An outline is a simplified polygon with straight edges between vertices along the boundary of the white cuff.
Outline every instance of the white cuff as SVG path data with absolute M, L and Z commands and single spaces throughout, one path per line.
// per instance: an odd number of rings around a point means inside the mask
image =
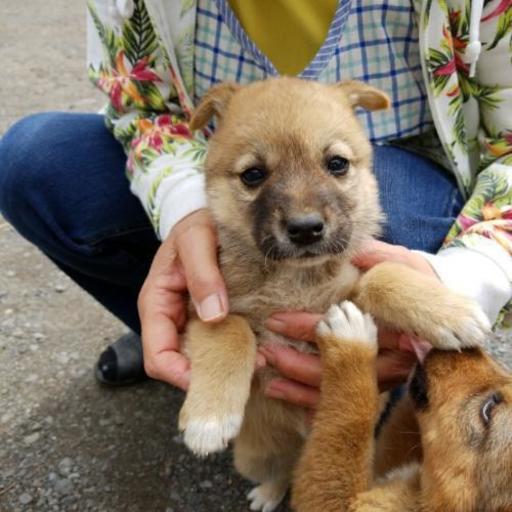
M 501 309 L 512 298 L 512 286 L 504 269 L 490 257 L 475 250 L 463 247 L 454 247 L 441 250 L 438 254 L 433 255 L 422 251 L 413 251 L 425 257 L 444 284 L 455 292 L 475 300 L 486 314 L 493 325 Z
M 207 206 L 207 199 L 205 189 L 205 184 L 204 175 L 200 174 L 196 174 L 180 181 L 167 188 L 166 192 L 161 204 L 159 228 L 159 235 L 161 240 L 165 240 L 171 230 L 178 222 L 191 213 Z

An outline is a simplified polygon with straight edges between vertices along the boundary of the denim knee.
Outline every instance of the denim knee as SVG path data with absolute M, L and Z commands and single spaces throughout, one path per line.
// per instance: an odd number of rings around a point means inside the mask
M 55 143 L 55 132 L 53 128 L 54 123 L 59 114 L 49 113 L 42 113 L 29 116 L 20 120 L 12 126 L 0 140 L 0 213 L 12 224 L 16 227 L 23 221 L 27 221 L 27 215 L 36 214 L 32 199 L 34 191 L 40 190 L 44 185 L 52 180 L 50 173 L 51 167 L 51 149 Z

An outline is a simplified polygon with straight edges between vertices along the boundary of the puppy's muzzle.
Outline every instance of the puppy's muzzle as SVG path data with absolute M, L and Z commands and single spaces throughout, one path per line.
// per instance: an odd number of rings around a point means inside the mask
M 286 224 L 286 232 L 289 239 L 292 243 L 298 246 L 304 246 L 313 244 L 320 241 L 324 238 L 325 228 L 324 221 L 319 214 L 314 213 L 294 217 L 288 220 Z

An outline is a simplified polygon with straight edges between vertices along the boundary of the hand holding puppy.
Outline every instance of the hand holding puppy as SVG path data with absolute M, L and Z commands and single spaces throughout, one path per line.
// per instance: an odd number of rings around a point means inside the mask
M 275 367 L 284 377 L 272 380 L 266 391 L 267 396 L 285 401 L 314 410 L 319 402 L 322 368 L 319 356 L 300 352 L 284 346 L 269 346 L 259 349 L 269 364 Z M 381 389 L 388 389 L 401 383 L 405 380 L 417 359 L 406 336 L 396 332 L 379 328 L 379 344 L 380 350 L 377 362 L 378 381 Z M 437 276 L 427 261 L 422 256 L 403 247 L 372 240 L 363 249 L 353 260 L 354 264 L 363 270 L 367 270 L 379 263 L 389 261 L 401 263 L 430 276 Z M 291 338 L 306 341 L 314 341 L 316 324 L 323 316 L 302 312 L 285 312 L 274 315 L 267 321 L 266 326 L 273 331 Z
M 185 327 L 187 316 L 187 293 L 188 291 L 199 316 L 204 321 L 219 321 L 227 315 L 228 305 L 226 289 L 218 267 L 216 232 L 207 210 L 200 210 L 191 214 L 177 224 L 159 249 L 154 259 L 149 273 L 139 295 L 138 306 L 141 323 L 145 371 L 150 376 L 186 390 L 190 377 L 190 363 L 180 352 L 179 334 Z
M 190 368 L 189 362 L 180 352 L 179 333 L 184 327 L 186 320 L 186 296 L 189 292 L 200 316 L 206 321 L 219 320 L 226 316 L 228 309 L 228 300 L 224 284 L 218 268 L 215 229 L 207 212 L 201 210 L 191 214 L 176 225 L 168 238 L 162 243 L 140 294 L 138 304 L 141 321 L 145 368 L 148 376 L 184 389 L 188 388 Z M 261 351 L 268 363 L 276 367 L 285 378 L 274 380 L 267 390 L 268 396 L 282 399 L 313 409 L 319 401 L 319 389 L 322 371 L 320 357 L 301 353 L 287 347 L 276 347 L 272 350 L 266 349 Z M 384 389 L 404 380 L 416 358 L 409 350 L 401 351 L 399 341 L 404 339 L 397 333 L 380 329 L 379 336 L 381 351 L 378 360 L 379 382 Z M 390 245 L 383 242 L 371 241 L 355 259 L 353 263 L 365 270 L 383 261 L 401 262 L 426 274 L 436 275 L 425 259 L 403 247 Z M 314 340 L 315 327 L 321 316 L 302 312 L 275 314 L 266 324 L 274 331 L 294 339 Z M 186 258 L 180 259 L 180 255 L 186 254 Z

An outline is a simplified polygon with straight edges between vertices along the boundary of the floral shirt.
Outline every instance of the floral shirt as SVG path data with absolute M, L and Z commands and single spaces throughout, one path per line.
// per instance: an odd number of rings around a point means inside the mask
M 461 0 L 414 0 L 418 18 L 420 54 L 424 83 L 434 124 L 459 185 L 468 200 L 452 228 L 440 253 L 430 261 L 442 279 L 455 288 L 465 288 L 468 294 L 487 294 L 489 316 L 496 316 L 496 311 L 511 298 L 512 264 L 512 0 L 491 0 L 484 3 L 483 12 L 477 12 L 481 1 Z M 128 157 L 127 171 L 133 192 L 140 198 L 160 237 L 165 238 L 174 224 L 189 213 L 206 205 L 206 197 L 196 192 L 203 186 L 202 163 L 208 146 L 203 134 L 190 132 L 187 122 L 193 107 L 194 79 L 194 37 L 197 7 L 197 0 L 89 0 L 88 21 L 89 45 L 88 50 L 90 79 L 110 97 L 106 112 L 107 123 L 126 150 Z M 495 276 L 493 281 L 490 277 L 473 292 L 463 283 L 475 280 L 479 270 Z M 481 47 L 474 77 L 471 72 L 480 44 L 474 37 L 478 30 L 471 29 L 471 18 L 481 34 Z M 479 267 L 468 269 L 468 261 Z

